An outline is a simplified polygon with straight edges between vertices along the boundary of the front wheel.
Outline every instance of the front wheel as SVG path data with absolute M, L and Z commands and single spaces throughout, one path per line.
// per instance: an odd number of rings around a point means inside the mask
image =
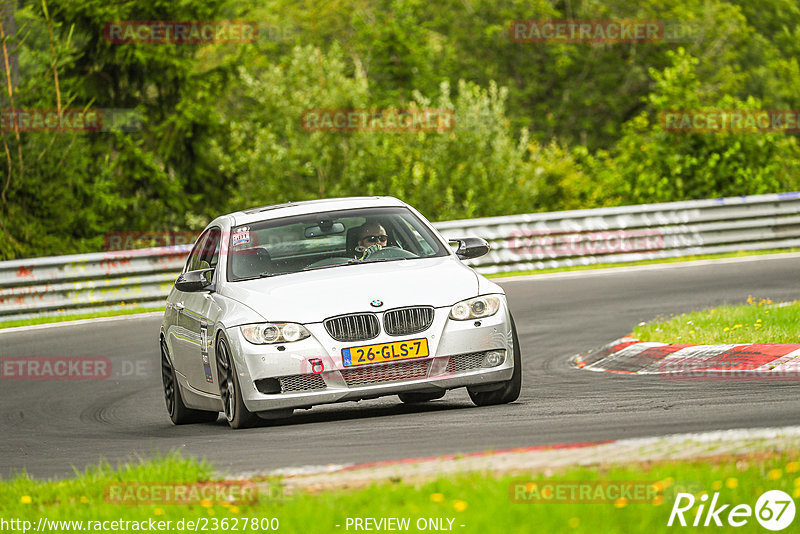
M 192 409 L 185 406 L 181 396 L 180 389 L 177 380 L 175 370 L 169 358 L 168 351 L 165 340 L 162 338 L 160 343 L 161 349 L 161 357 L 162 381 L 165 400 L 168 413 L 173 424 L 177 425 L 208 422 L 213 422 L 217 420 L 219 413 Z
M 254 426 L 259 422 L 258 416 L 248 410 L 243 401 L 239 382 L 229 347 L 225 339 L 221 338 L 218 343 L 216 354 L 220 393 L 224 413 L 231 428 L 235 429 L 246 428 Z
M 501 384 L 499 388 L 491 391 L 474 391 L 469 387 L 467 387 L 468 394 L 475 405 L 480 406 L 485 406 L 501 404 L 506 404 L 514 401 L 518 398 L 521 391 L 522 377 L 522 368 L 520 347 L 516 329 L 513 317 L 511 318 L 513 349 L 514 367 L 513 373 L 511 379 Z

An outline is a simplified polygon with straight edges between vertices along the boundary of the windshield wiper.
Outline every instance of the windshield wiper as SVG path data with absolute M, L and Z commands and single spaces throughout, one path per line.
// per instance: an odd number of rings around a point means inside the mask
M 307 271 L 321 269 L 338 266 L 347 264 L 345 263 L 334 263 L 336 264 L 332 264 L 313 266 L 307 266 L 301 269 L 301 271 Z
M 323 265 L 313 266 L 313 265 L 304 267 L 301 271 L 306 271 L 329 268 L 334 267 L 340 266 L 355 265 L 359 265 L 371 263 L 411 259 L 409 258 L 379 258 L 381 259 L 367 260 L 349 259 L 340 263 L 336 263 Z
M 360 260 L 356 259 L 350 260 L 346 263 L 349 265 L 362 264 L 382 262 L 385 262 L 410 259 L 408 258 L 377 258 L 372 260 L 368 259 Z
M 282 274 L 286 274 L 284 273 L 264 272 L 259 275 L 259 278 L 262 278 L 276 276 Z

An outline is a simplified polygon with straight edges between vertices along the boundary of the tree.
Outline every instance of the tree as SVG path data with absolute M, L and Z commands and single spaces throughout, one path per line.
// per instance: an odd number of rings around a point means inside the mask
M 751 97 L 743 101 L 729 95 L 715 95 L 701 82 L 697 74 L 698 60 L 682 49 L 670 54 L 673 64 L 662 71 L 651 70 L 656 89 L 647 97 L 648 110 L 623 125 L 623 136 L 610 152 L 601 152 L 585 161 L 589 172 L 602 182 L 610 185 L 624 203 L 643 203 L 706 198 L 796 190 L 800 185 L 800 148 L 795 137 L 779 133 L 687 133 L 666 131 L 658 119 L 659 113 L 671 110 L 758 110 L 763 108 L 759 99 Z

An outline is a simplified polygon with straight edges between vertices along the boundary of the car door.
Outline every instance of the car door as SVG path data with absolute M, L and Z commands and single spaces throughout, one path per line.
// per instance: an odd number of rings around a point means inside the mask
M 189 322 L 184 314 L 185 303 L 188 293 L 181 291 L 175 287 L 172 291 L 168 303 L 168 311 L 171 325 L 168 331 L 168 343 L 176 371 L 186 378 L 190 357 L 195 347 L 199 346 L 199 340 L 194 339 Z M 209 235 L 209 231 L 205 231 L 198 238 L 184 266 L 183 273 L 196 269 L 199 263 L 204 244 Z
M 175 341 L 174 350 L 175 367 L 188 381 L 193 388 L 210 393 L 220 393 L 215 380 L 216 375 L 215 362 L 211 362 L 210 351 L 212 340 L 209 335 L 210 317 L 216 309 L 212 291 L 185 292 L 176 291 L 175 306 L 177 310 L 177 330 L 180 334 Z M 216 267 L 218 263 L 221 234 L 221 230 L 215 227 L 210 229 L 201 237 L 187 262 L 186 271 Z M 211 276 L 212 283 L 216 280 L 216 269 Z

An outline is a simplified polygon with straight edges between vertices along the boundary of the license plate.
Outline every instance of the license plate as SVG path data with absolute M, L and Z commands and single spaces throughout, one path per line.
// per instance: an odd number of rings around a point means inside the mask
M 342 360 L 345 367 L 361 365 L 394 361 L 398 360 L 424 357 L 429 355 L 427 340 L 426 338 L 362 346 L 342 349 Z

